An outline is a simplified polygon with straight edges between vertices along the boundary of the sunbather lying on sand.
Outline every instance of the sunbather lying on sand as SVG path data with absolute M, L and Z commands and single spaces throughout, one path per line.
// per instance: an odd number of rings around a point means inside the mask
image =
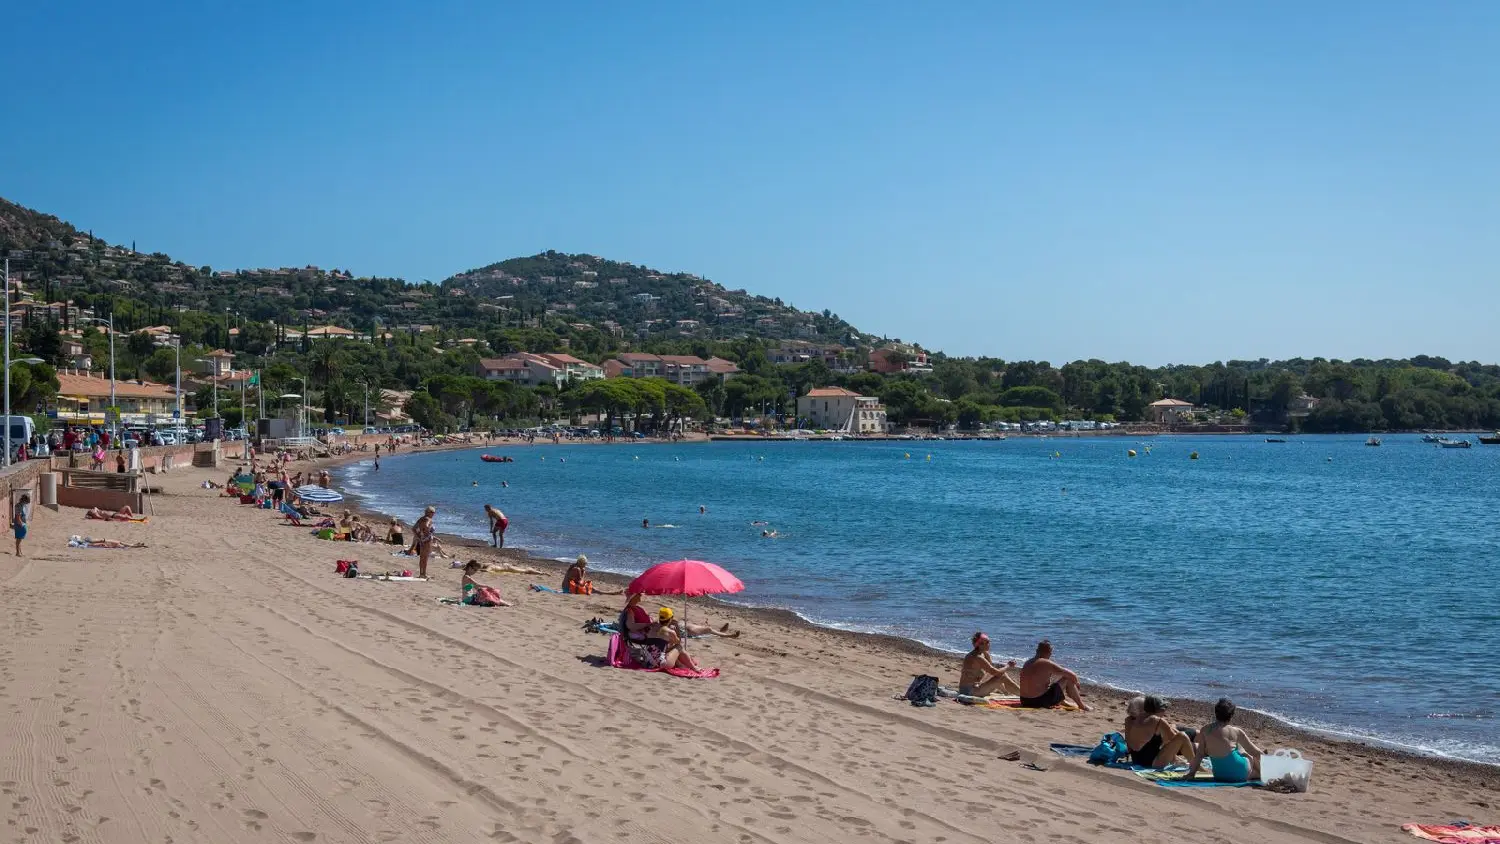
M 113 549 L 146 548 L 145 543 L 127 543 L 115 540 L 89 538 L 75 535 L 69 538 L 69 547 L 79 547 Z
M 128 504 L 113 512 L 106 512 L 97 507 L 92 508 L 85 513 L 85 518 L 100 520 L 132 521 L 136 518 Z
M 1123 731 L 1133 764 L 1145 767 L 1162 768 L 1176 763 L 1179 756 L 1192 761 L 1196 755 L 1193 740 L 1194 730 L 1178 730 L 1163 715 L 1169 705 L 1164 699 L 1154 696 L 1136 696 L 1127 703 L 1127 713 Z
M 1012 659 L 1003 669 L 994 666 L 989 656 L 990 646 L 989 638 L 984 632 L 976 632 L 971 639 L 973 648 L 963 659 L 959 683 L 959 695 L 983 698 L 993 693 L 1012 695 L 1019 694 L 1020 685 L 1006 673 L 1017 665 Z
M 1026 661 L 1020 672 L 1020 703 L 1023 708 L 1050 708 L 1068 702 L 1085 711 L 1092 711 L 1092 707 L 1084 703 L 1076 674 L 1053 662 L 1051 658 L 1053 651 L 1050 641 L 1044 640 L 1037 644 L 1035 655 Z

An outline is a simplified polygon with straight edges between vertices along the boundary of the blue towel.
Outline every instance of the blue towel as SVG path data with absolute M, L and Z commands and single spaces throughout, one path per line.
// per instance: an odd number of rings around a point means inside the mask
M 553 593 L 561 594 L 558 590 L 545 586 L 536 584 L 532 584 L 530 587 L 531 591 Z
M 1052 751 L 1064 757 L 1082 757 L 1086 758 L 1090 756 L 1094 748 L 1085 746 L 1059 743 L 1052 743 L 1049 746 Z

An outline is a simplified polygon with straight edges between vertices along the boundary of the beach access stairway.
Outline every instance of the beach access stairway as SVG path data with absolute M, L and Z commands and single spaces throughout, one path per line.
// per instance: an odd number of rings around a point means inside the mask
M 98 507 L 103 510 L 114 511 L 128 505 L 135 514 L 144 511 L 144 492 L 143 475 L 139 472 L 125 472 L 97 471 L 85 468 L 63 466 L 52 469 L 61 476 L 56 491 L 56 502 L 59 506 L 85 508 Z

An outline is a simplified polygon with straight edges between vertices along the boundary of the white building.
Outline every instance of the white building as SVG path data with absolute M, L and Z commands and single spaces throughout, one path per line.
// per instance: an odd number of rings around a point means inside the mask
M 861 396 L 853 391 L 837 387 L 812 388 L 809 393 L 797 399 L 797 415 L 813 428 L 868 434 L 884 434 L 887 430 L 885 409 L 878 398 Z

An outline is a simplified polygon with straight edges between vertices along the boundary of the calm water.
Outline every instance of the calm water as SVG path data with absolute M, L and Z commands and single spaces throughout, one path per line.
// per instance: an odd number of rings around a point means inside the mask
M 402 456 L 346 469 L 347 484 L 375 507 L 412 520 L 427 503 L 438 505 L 440 531 L 487 536 L 482 503 L 495 502 L 511 519 L 508 543 L 561 559 L 584 551 L 596 567 L 633 573 L 656 561 L 689 557 L 721 562 L 748 584 L 736 601 L 792 609 L 824 625 L 897 634 L 945 648 L 963 649 L 975 628 L 990 632 L 997 653 L 1024 656 L 1040 636 L 1052 639 L 1061 659 L 1090 679 L 1134 689 L 1207 700 L 1224 695 L 1299 724 L 1482 761 L 1500 760 L 1500 609 L 1496 592 L 1500 446 L 1448 451 L 1402 435 L 1370 449 L 1361 437 L 1299 437 L 1284 445 L 1253 438 L 1027 439 L 980 443 L 795 443 L 491 448 L 516 457 L 514 464 L 483 464 L 475 451 Z M 767 520 L 782 538 L 762 539 L 752 520 Z M 676 528 L 642 530 L 641 519 Z

